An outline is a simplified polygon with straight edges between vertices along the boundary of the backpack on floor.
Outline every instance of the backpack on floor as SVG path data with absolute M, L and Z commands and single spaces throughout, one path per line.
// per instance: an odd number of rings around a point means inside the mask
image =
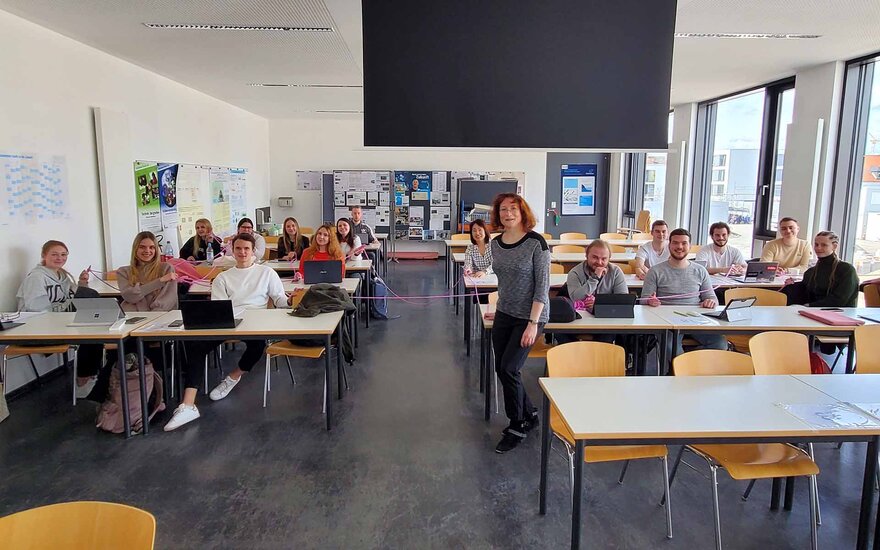
M 370 315 L 372 319 L 376 319 L 385 320 L 389 319 L 388 313 L 387 300 L 388 290 L 387 286 L 382 279 L 378 275 L 374 275 L 372 279 L 372 284 L 370 304 Z
M 112 433 L 122 433 L 124 429 L 124 420 L 123 416 L 121 386 L 118 366 L 114 366 L 110 374 L 109 389 L 107 398 L 99 407 L 96 422 L 96 427 Z M 138 364 L 138 356 L 133 353 L 125 354 L 126 381 L 125 388 L 127 392 L 132 432 L 140 432 L 143 427 L 143 417 L 140 396 Z M 153 365 L 145 356 L 144 363 L 149 413 L 148 421 L 157 413 L 164 409 L 162 378 L 154 371 Z

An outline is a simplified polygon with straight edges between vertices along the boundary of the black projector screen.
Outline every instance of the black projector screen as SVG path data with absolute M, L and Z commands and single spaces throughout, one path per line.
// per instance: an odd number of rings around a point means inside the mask
M 365 146 L 383 146 L 666 149 L 676 0 L 362 0 L 363 12 Z

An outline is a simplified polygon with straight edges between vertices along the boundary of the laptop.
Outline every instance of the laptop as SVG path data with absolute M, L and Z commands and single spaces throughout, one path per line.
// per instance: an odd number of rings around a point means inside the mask
M 731 277 L 735 281 L 747 283 L 752 282 L 773 282 L 776 276 L 778 267 L 778 262 L 757 262 L 747 262 L 746 271 L 744 275 Z
M 748 298 L 733 299 L 728 302 L 723 310 L 702 313 L 702 315 L 724 321 L 731 322 L 747 319 L 751 317 L 750 312 L 744 311 L 752 306 L 758 300 L 754 297 L 746 297 Z
M 125 318 L 125 314 L 115 298 L 75 298 L 72 300 L 76 311 L 73 322 L 67 325 L 71 327 L 102 326 L 110 326 L 120 320 Z
M 181 300 L 180 305 L 184 329 L 191 330 L 221 329 L 236 328 L 243 319 L 235 317 L 231 300 Z
M 592 310 L 593 316 L 597 318 L 634 318 L 634 308 L 637 298 L 634 294 L 596 294 Z
M 304 284 L 330 283 L 335 284 L 342 283 L 343 279 L 342 271 L 343 265 L 342 261 L 338 260 L 319 260 L 315 261 L 308 261 L 304 263 L 303 271 L 304 273 Z

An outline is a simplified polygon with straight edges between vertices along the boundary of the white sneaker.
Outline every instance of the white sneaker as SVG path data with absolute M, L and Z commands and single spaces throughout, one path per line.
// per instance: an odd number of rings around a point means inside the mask
M 175 410 L 171 419 L 166 424 L 164 427 L 164 431 L 168 432 L 176 429 L 181 426 L 197 419 L 200 417 L 200 413 L 195 405 L 188 405 L 182 402 Z
M 97 380 L 97 376 L 93 376 L 88 379 L 86 383 L 81 386 L 77 385 L 75 393 L 77 399 L 85 399 L 91 392 L 95 386 Z
M 216 401 L 220 400 L 226 397 L 242 378 L 237 379 L 233 379 L 227 375 L 209 394 L 211 400 Z

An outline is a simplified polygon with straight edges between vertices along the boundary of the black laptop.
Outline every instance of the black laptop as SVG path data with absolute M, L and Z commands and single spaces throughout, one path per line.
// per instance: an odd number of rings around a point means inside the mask
M 223 329 L 234 328 L 240 324 L 242 319 L 235 319 L 231 300 L 183 300 L 180 304 L 184 329 L 192 330 L 217 329 Z
M 339 260 L 321 260 L 313 261 L 305 261 L 303 271 L 305 284 L 312 284 L 325 283 L 338 284 L 343 282 L 343 262 Z
M 4 321 L 0 321 L 0 331 L 9 330 L 16 327 L 24 325 L 24 323 L 20 322 Z
M 596 294 L 592 312 L 594 317 L 599 318 L 634 318 L 634 308 L 637 298 L 635 294 Z

